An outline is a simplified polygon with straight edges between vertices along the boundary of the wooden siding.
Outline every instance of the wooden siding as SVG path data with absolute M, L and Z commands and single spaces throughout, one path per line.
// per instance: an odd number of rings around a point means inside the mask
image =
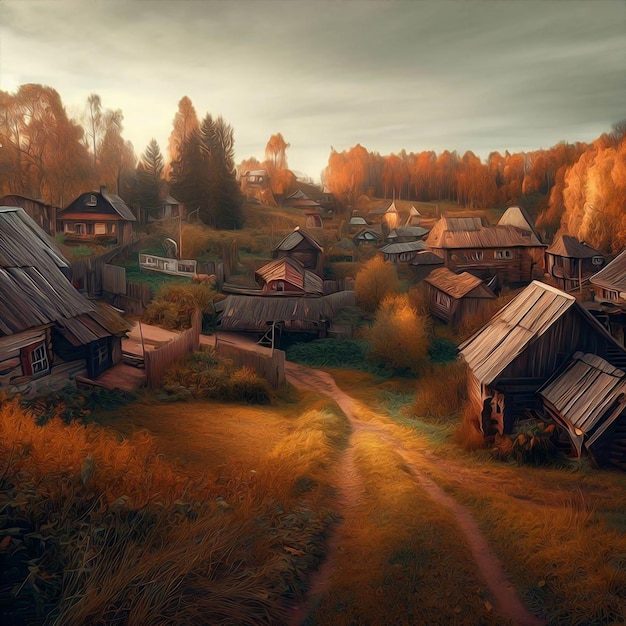
M 531 249 L 525 248 L 509 248 L 483 249 L 468 248 L 464 249 L 443 250 L 445 266 L 454 271 L 468 271 L 482 278 L 492 276 L 496 274 L 506 281 L 515 283 L 520 282 L 528 282 L 532 280 L 532 271 L 534 263 L 531 257 Z M 497 258 L 498 253 L 505 254 L 508 250 L 511 254 L 511 258 Z M 541 256 L 544 250 L 540 247 Z
M 104 264 L 102 268 L 102 287 L 104 291 L 113 294 L 126 294 L 126 271 L 124 267 L 107 264 Z
M 193 317 L 192 328 L 183 332 L 174 340 L 160 347 L 150 351 L 146 351 L 144 357 L 146 376 L 146 384 L 149 389 L 159 389 L 164 375 L 168 368 L 172 366 L 175 362 L 183 356 L 193 351 L 198 350 L 202 319 L 200 312 L 196 312 Z

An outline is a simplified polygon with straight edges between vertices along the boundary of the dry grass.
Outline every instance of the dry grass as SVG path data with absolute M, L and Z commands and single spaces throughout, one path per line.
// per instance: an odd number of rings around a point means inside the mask
M 455 362 L 444 365 L 433 365 L 424 372 L 417 381 L 415 399 L 412 408 L 412 416 L 441 421 L 448 421 L 456 418 L 465 405 L 467 398 L 467 369 L 464 362 Z

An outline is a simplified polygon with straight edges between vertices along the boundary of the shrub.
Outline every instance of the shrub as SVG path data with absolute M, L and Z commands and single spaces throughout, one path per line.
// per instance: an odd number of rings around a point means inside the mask
M 458 349 L 457 344 L 445 337 L 432 337 L 428 347 L 428 354 L 431 362 L 442 365 L 455 362 L 458 357 Z
M 163 389 L 179 399 L 198 398 L 208 398 L 231 401 L 240 401 L 259 404 L 269 404 L 271 399 L 270 390 L 267 381 L 261 378 L 248 368 L 237 368 L 230 360 L 220 358 L 213 349 L 200 352 L 196 352 L 185 357 L 165 374 L 163 382 Z
M 520 465 L 525 464 L 544 465 L 556 459 L 559 455 L 558 450 L 554 444 L 553 437 L 556 428 L 554 424 L 547 424 L 541 421 L 527 421 L 518 425 L 512 435 L 508 437 L 510 444 L 501 442 L 497 449 L 497 455 L 501 458 L 510 458 Z
M 428 318 L 421 316 L 410 305 L 408 295 L 386 296 L 376 313 L 374 322 L 367 333 L 371 344 L 371 357 L 381 362 L 387 367 L 401 371 L 409 371 L 415 374 L 424 366 L 428 356 L 429 328 L 430 324 Z
M 374 312 L 386 296 L 390 294 L 397 293 L 399 289 L 399 282 L 396 268 L 393 264 L 383 261 L 379 255 L 366 262 L 356 274 L 355 283 L 355 295 L 357 303 L 363 308 L 368 311 Z
M 413 415 L 417 417 L 428 417 L 440 420 L 456 416 L 463 407 L 467 397 L 467 370 L 464 362 L 456 362 L 443 365 L 435 365 L 417 381 L 417 388 L 412 409 Z

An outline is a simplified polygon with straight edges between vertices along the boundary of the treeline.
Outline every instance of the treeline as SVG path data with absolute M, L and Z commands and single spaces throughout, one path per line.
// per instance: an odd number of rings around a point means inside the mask
M 626 191 L 624 125 L 620 123 L 608 134 L 604 134 L 591 144 L 562 142 L 548 149 L 522 153 L 492 152 L 484 163 L 471 150 L 460 156 L 454 151 L 409 153 L 405 151 L 385 156 L 370 151 L 358 144 L 346 151 L 339 152 L 332 150 L 323 176 L 324 182 L 335 195 L 345 210 L 355 207 L 358 197 L 370 190 L 375 196 L 428 202 L 449 201 L 470 208 L 502 207 L 516 202 L 525 205 L 538 219 L 538 224 L 550 237 L 558 230 L 584 239 L 593 245 L 606 250 L 620 248 L 626 244 L 626 217 L 623 210 Z
M 238 228 L 242 225 L 241 196 L 235 173 L 233 129 L 220 117 L 214 118 L 208 113 L 200 123 L 190 99 L 184 96 L 179 104 L 169 142 L 170 162 L 166 161 L 156 141 L 152 139 L 141 157 L 137 158 L 132 144 L 123 138 L 123 112 L 119 109 L 106 109 L 97 93 L 90 95 L 78 120 L 69 117 L 58 93 L 53 88 L 35 84 L 24 84 L 14 93 L 0 91 L 0 196 L 12 193 L 40 199 L 61 209 L 82 192 L 96 189 L 101 185 L 120 195 L 135 212 L 143 217 L 156 213 L 165 195 L 170 192 L 191 211 L 197 211 L 201 220 L 217 228 Z

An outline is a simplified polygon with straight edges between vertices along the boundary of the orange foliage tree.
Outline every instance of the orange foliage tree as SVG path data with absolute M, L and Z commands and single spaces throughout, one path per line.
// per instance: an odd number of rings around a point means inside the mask
M 381 302 L 388 294 L 392 294 L 397 292 L 399 288 L 399 283 L 396 266 L 383 260 L 381 256 L 376 256 L 363 264 L 357 273 L 355 279 L 355 295 L 357 303 L 364 309 L 373 313 Z

